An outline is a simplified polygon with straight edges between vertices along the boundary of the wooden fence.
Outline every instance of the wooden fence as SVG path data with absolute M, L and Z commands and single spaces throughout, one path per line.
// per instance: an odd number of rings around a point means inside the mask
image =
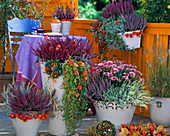
M 124 62 L 134 64 L 138 67 L 137 69 L 143 73 L 143 77 L 145 78 L 147 72 L 146 63 L 147 61 L 148 63 L 148 58 L 152 60 L 153 54 L 152 46 L 156 43 L 159 45 L 163 43 L 164 43 L 164 47 L 163 51 L 165 52 L 165 49 L 168 48 L 168 35 L 170 35 L 170 24 L 166 23 L 160 23 L 162 24 L 156 23 L 147 23 L 146 28 L 144 32 L 144 36 L 142 40 L 141 48 L 135 50 L 130 52 L 117 50 L 113 50 L 114 54 L 120 59 L 126 61 Z M 75 19 L 72 24 L 70 35 L 81 36 L 83 36 L 88 38 L 90 43 L 94 41 L 93 34 L 92 32 L 88 32 L 88 31 L 91 27 L 91 23 L 93 23 L 97 21 L 95 20 L 85 20 Z M 51 32 L 50 23 L 52 19 L 50 11 L 54 9 L 54 6 L 62 2 L 64 6 L 71 2 L 69 1 L 71 0 L 58 0 L 56 3 L 56 0 L 51 0 L 49 6 L 48 4 L 48 9 L 45 15 L 44 29 Z M 143 108 L 141 113 L 138 106 L 135 112 L 137 114 L 143 115 L 149 117 L 149 111 Z M 6 65 L 7 64 L 6 68 L 6 72 L 12 72 L 12 69 L 9 57 L 7 59 Z M 94 53 L 98 53 L 98 45 L 94 42 L 93 46 L 94 50 Z M 96 58 L 92 60 L 93 64 L 97 63 L 100 61 Z M 78 0 L 72 0 L 76 5 L 78 8 Z M 149 55 L 148 57 L 145 51 L 147 48 L 149 51 Z M 41 0 L 33 0 L 40 4 Z M 110 57 L 110 55 L 108 52 L 107 56 Z M 2 54 L 1 53 L 0 58 L 2 58 Z

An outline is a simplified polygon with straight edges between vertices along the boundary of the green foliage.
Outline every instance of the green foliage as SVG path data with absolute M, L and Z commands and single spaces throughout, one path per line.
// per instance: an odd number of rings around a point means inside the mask
M 86 6 L 81 6 L 80 4 L 79 9 L 79 18 L 82 19 L 93 19 L 98 18 L 98 11 L 96 10 L 95 9 L 94 5 L 92 3 L 88 2 L 86 2 L 88 3 L 84 5 Z
M 147 22 L 154 23 L 170 23 L 170 8 L 169 10 L 168 5 L 170 5 L 170 1 L 166 0 L 145 0 L 145 2 L 143 4 L 143 9 L 146 16 Z
M 87 76 L 89 67 L 88 63 L 76 60 L 69 58 L 69 60 L 66 60 L 64 64 L 63 65 L 63 69 L 64 81 L 63 86 L 64 84 L 65 93 L 62 100 L 63 104 L 62 109 L 64 112 L 63 116 L 66 124 L 67 132 L 67 133 L 81 126 L 82 124 L 80 120 L 85 116 L 87 107 L 86 97 L 86 93 L 87 89 L 86 90 L 86 85 L 88 82 Z
M 45 64 L 45 70 L 46 74 L 53 78 L 57 78 L 62 75 L 62 64 L 61 60 L 55 60 L 57 61 L 51 60 L 47 60 L 47 62 Z
M 137 81 L 137 80 L 129 83 L 125 82 L 120 86 L 121 87 L 117 86 L 115 88 L 113 84 L 109 90 L 105 93 L 105 91 L 103 95 L 105 103 L 106 102 L 114 102 L 119 104 L 122 109 L 130 103 L 134 103 L 132 104 L 142 106 L 146 108 L 147 108 L 146 104 L 150 104 L 150 98 L 148 94 L 144 89 L 145 87 L 142 81 Z
M 148 71 L 149 72 L 147 76 L 147 82 L 152 96 L 163 97 L 170 97 L 170 68 L 169 55 L 168 48 L 166 55 L 163 55 L 163 44 L 159 49 L 157 45 L 155 45 L 155 48 L 153 45 L 153 61 L 149 60 L 148 64 L 147 62 L 146 64 Z M 149 54 L 148 50 L 146 50 L 147 55 Z

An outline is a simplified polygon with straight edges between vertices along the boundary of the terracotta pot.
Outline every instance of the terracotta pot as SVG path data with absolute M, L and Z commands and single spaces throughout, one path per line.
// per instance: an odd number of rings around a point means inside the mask
M 170 103 L 170 98 L 156 97 L 154 97 L 153 102 L 154 103 L 150 105 L 150 114 L 152 122 L 156 123 L 158 125 L 163 125 L 165 127 L 170 127 L 170 107 L 169 109 L 170 105 L 169 107 Z

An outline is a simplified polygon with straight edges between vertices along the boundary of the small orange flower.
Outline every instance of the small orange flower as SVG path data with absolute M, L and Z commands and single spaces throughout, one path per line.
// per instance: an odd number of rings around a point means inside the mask
M 53 70 L 56 66 L 56 64 L 53 63 L 52 66 Z
M 61 45 L 59 44 L 58 43 L 57 48 L 61 48 Z
M 103 35 L 107 32 L 103 31 Z
M 79 72 L 77 71 L 75 71 L 75 75 L 79 75 Z
M 80 85 L 79 84 L 78 88 L 81 92 L 82 89 L 82 86 Z
M 80 66 L 84 63 L 81 61 L 78 62 Z
M 86 76 L 83 78 L 86 80 L 89 78 Z
M 87 75 L 87 71 L 83 71 L 83 74 L 84 76 Z
M 45 67 L 45 71 L 49 71 L 49 68 L 47 67 Z
M 117 26 L 119 22 L 119 21 L 114 22 L 116 23 Z
M 79 64 L 75 63 L 74 62 L 73 67 L 78 67 L 78 65 Z
M 70 59 L 69 62 L 69 64 L 72 64 L 73 62 L 74 61 Z
M 78 93 L 75 94 L 76 98 L 78 98 L 80 94 Z

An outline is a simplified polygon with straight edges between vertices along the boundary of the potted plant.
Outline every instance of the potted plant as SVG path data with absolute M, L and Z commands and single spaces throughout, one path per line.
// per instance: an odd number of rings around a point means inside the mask
M 27 85 L 24 83 L 16 85 L 14 82 L 13 84 L 9 84 L 9 85 L 6 89 L 4 86 L 3 95 L 6 100 L 6 104 L 7 104 L 10 116 L 11 119 L 16 132 L 17 136 L 37 136 L 41 123 L 44 119 L 48 119 L 49 112 L 53 105 L 51 102 L 50 98 L 53 98 L 54 94 L 55 96 L 55 92 L 54 90 L 51 96 L 47 89 L 45 90 L 36 90 L 34 86 L 29 83 Z
M 131 121 L 135 110 L 135 106 L 138 105 L 143 106 L 146 108 L 148 107 L 144 104 L 150 103 L 150 98 L 147 92 L 143 89 L 145 88 L 144 86 L 143 79 L 141 79 L 141 72 L 137 71 L 136 66 L 129 64 L 125 64 L 121 61 L 117 60 L 113 61 L 104 61 L 98 64 L 94 67 L 94 72 L 93 70 L 94 76 L 89 76 L 89 84 L 87 85 L 88 93 L 87 91 L 87 96 L 94 102 L 97 114 L 100 121 L 107 120 L 114 124 L 116 129 L 119 130 L 122 123 L 129 124 Z
M 123 50 L 124 49 L 132 50 L 133 49 L 140 48 L 140 45 L 141 35 L 143 35 L 143 29 L 145 28 L 146 22 L 144 16 L 139 15 L 134 11 L 132 3 L 132 0 L 126 1 L 120 0 L 119 2 L 113 1 L 110 3 L 102 10 L 102 14 L 103 18 L 98 22 L 93 25 L 94 26 L 93 33 L 94 31 L 94 36 L 99 45 L 99 49 L 102 53 L 106 52 L 107 47 L 108 48 L 115 49 L 115 48 Z
M 60 7 L 55 7 L 54 12 L 51 12 L 52 15 L 54 19 L 59 19 L 61 22 L 61 33 L 64 35 L 69 35 L 72 22 L 75 17 L 75 7 L 74 9 L 69 7 L 68 5 L 64 11 L 64 8 L 62 4 L 61 3 Z
M 90 46 L 87 41 L 82 41 L 84 40 L 80 39 L 79 40 L 74 37 L 70 38 L 67 36 L 65 36 L 64 39 L 60 38 L 54 39 L 49 37 L 45 37 L 40 43 L 39 47 L 35 49 L 30 45 L 32 47 L 34 55 L 36 55 L 40 61 L 41 67 L 41 74 L 43 83 L 43 87 L 44 86 L 48 85 L 50 90 L 55 88 L 57 91 L 55 96 L 59 102 L 58 105 L 59 106 L 65 105 L 66 104 L 61 102 L 65 93 L 65 87 L 64 90 L 62 85 L 65 77 L 63 75 L 63 65 L 69 58 L 70 57 L 81 60 L 84 62 L 88 62 L 95 56 L 91 56 L 93 50 L 92 49 L 92 43 Z M 49 131 L 51 134 L 58 135 L 65 135 L 66 133 L 65 122 L 63 117 L 61 116 L 64 114 L 65 110 L 62 113 L 62 107 L 60 107 L 59 109 L 59 113 L 57 116 L 57 111 L 55 115 L 56 116 L 50 116 L 48 126 L 49 124 Z M 74 67 L 77 67 L 76 63 L 75 65 L 74 63 Z
M 85 62 L 83 59 L 72 58 L 70 56 L 69 59 L 65 61 L 65 62 L 63 65 L 63 71 L 64 79 L 63 86 L 65 90 L 65 94 L 64 94 L 62 102 L 63 102 L 62 109 L 62 110 L 64 113 L 63 115 L 65 122 L 67 130 L 67 134 L 69 134 L 71 132 L 73 132 L 74 134 L 75 129 L 79 128 L 82 124 L 82 123 L 81 119 L 85 116 L 87 107 L 87 99 L 86 94 L 87 90 L 86 86 L 88 82 L 89 65 L 86 60 Z
M 164 125 L 165 127 L 169 127 L 170 125 L 170 117 L 169 113 L 170 111 L 169 107 L 170 101 L 170 72 L 169 53 L 169 49 L 167 49 L 167 51 L 166 55 L 163 55 L 163 44 L 159 49 L 157 45 L 156 45 L 154 46 L 153 47 L 153 59 L 151 60 L 147 63 L 146 64 L 148 70 L 147 77 L 147 81 L 151 94 L 151 95 L 154 99 L 153 100 L 154 104 L 151 104 L 150 107 L 150 113 L 152 121 L 159 125 Z M 148 50 L 146 50 L 146 53 L 149 54 Z

